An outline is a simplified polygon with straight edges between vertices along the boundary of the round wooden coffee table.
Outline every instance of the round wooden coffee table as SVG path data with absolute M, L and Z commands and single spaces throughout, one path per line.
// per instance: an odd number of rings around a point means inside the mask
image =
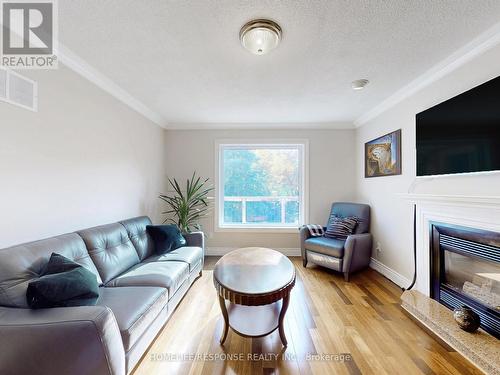
M 225 342 L 229 327 L 238 334 L 245 337 L 260 337 L 265 336 L 278 329 L 282 343 L 286 348 L 287 344 L 284 329 L 284 319 L 289 303 L 291 291 L 295 283 L 295 269 L 292 263 L 287 257 L 276 251 L 265 248 L 252 247 L 237 249 L 227 254 L 220 259 L 215 266 L 213 276 L 214 284 L 218 293 L 219 302 L 224 319 L 224 329 L 220 340 L 221 346 Z

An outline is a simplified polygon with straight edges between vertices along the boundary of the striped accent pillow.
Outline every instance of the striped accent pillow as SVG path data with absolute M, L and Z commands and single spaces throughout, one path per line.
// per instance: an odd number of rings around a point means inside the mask
M 327 237 L 346 240 L 348 236 L 352 234 L 356 226 L 360 220 L 355 217 L 347 217 L 343 218 L 335 215 L 332 215 L 330 219 L 324 236 Z

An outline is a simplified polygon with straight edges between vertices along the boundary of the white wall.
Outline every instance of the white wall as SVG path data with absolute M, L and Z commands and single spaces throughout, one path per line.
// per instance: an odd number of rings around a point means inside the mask
M 215 143 L 217 139 L 309 139 L 309 222 L 323 224 L 327 221 L 330 203 L 334 201 L 352 200 L 355 196 L 354 191 L 354 132 L 350 130 L 251 130 L 244 131 L 232 130 L 167 130 L 166 135 L 165 154 L 166 164 L 166 170 L 169 177 L 174 177 L 183 181 L 195 171 L 201 176 L 210 178 L 213 184 L 215 175 Z M 295 249 L 300 247 L 298 236 L 298 231 L 294 233 L 264 233 L 214 232 L 214 219 L 212 217 L 204 223 L 204 229 L 208 238 L 207 242 L 212 251 L 216 248 L 232 248 L 246 246 L 263 246 L 276 248 Z
M 407 193 L 413 183 L 414 192 L 436 194 L 497 195 L 500 190 L 500 174 L 445 177 L 421 180 L 415 186 L 415 114 L 488 80 L 500 75 L 500 45 L 483 54 L 436 82 L 420 91 L 356 130 L 204 130 L 163 130 L 73 72 L 63 67 L 56 71 L 30 71 L 25 74 L 39 82 L 39 112 L 35 113 L 0 102 L 0 248 L 141 214 L 147 214 L 160 221 L 157 193 L 166 189 L 165 175 L 185 179 L 194 171 L 213 180 L 215 175 L 215 140 L 226 138 L 278 139 L 289 138 L 309 139 L 310 189 L 309 223 L 325 223 L 331 201 L 354 200 L 371 204 L 373 217 L 372 230 L 376 242 L 380 242 L 383 251 L 373 257 L 410 279 L 412 275 L 412 205 L 400 198 L 397 193 Z M 403 157 L 403 175 L 364 179 L 364 143 L 383 134 L 402 127 Z M 209 248 L 226 248 L 257 245 L 279 248 L 295 248 L 299 247 L 298 234 L 215 232 L 212 219 L 205 223 Z
M 411 203 L 402 199 L 397 193 L 408 193 L 410 189 L 413 193 L 480 196 L 498 196 L 500 192 L 500 173 L 478 175 L 444 176 L 433 178 L 416 179 L 415 126 L 415 115 L 424 110 L 482 83 L 500 75 L 500 46 L 496 46 L 408 98 L 356 130 L 356 155 L 357 159 L 356 176 L 358 200 L 372 205 L 372 232 L 376 243 L 380 241 L 382 252 L 374 253 L 374 257 L 395 271 L 410 279 L 413 274 L 413 238 L 412 207 Z M 398 128 L 402 128 L 402 175 L 364 179 L 364 143 Z
M 157 220 L 159 207 L 157 196 L 164 186 L 163 130 L 67 68 L 62 66 L 56 71 L 24 71 L 25 75 L 39 82 L 39 112 L 34 113 L 0 101 L 0 248 L 143 214 L 148 214 Z

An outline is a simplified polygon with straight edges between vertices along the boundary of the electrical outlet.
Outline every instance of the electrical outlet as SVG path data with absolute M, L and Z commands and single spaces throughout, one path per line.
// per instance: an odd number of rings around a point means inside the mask
M 377 253 L 378 253 L 382 252 L 382 248 L 380 242 L 377 242 L 376 245 L 375 250 L 376 248 Z

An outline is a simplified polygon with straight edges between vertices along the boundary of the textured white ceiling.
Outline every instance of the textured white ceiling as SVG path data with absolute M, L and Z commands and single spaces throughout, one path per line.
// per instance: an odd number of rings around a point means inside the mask
M 452 53 L 500 20 L 500 0 L 326 0 L 296 1 L 176 0 L 65 0 L 59 2 L 59 18 L 61 42 L 136 98 L 161 115 L 170 123 L 294 123 L 351 122 L 368 111 L 406 84 Z M 254 56 L 240 46 L 238 32 L 244 23 L 253 18 L 270 18 L 278 22 L 283 30 L 283 40 L 278 48 L 265 56 Z M 365 77 L 372 82 L 364 91 L 351 91 L 350 81 Z

